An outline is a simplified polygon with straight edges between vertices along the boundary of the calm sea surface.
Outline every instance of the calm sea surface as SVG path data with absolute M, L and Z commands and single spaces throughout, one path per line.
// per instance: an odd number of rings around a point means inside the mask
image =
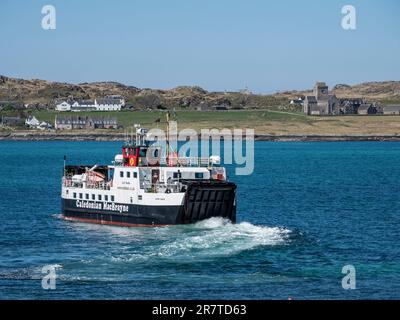
M 63 155 L 67 153 L 70 163 L 109 163 L 120 150 L 120 143 L 110 142 L 0 142 L 0 299 L 150 299 L 154 298 L 173 299 L 321 299 L 400 299 L 400 143 L 390 142 L 327 142 L 256 142 L 256 171 L 250 176 L 233 176 L 233 167 L 229 166 L 230 178 L 238 184 L 238 222 L 235 226 L 220 219 L 212 219 L 188 226 L 174 226 L 162 228 L 122 228 L 67 222 L 60 218 L 60 178 L 62 171 Z M 56 290 L 44 290 L 41 285 L 42 269 L 46 265 L 57 265 Z M 343 290 L 341 283 L 343 266 L 351 264 L 356 268 L 356 290 Z

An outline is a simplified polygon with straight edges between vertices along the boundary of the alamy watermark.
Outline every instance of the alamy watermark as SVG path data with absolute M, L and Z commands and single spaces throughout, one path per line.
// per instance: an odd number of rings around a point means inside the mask
M 356 270 L 354 266 L 352 265 L 344 265 L 342 269 L 342 274 L 346 274 L 345 275 L 342 279 L 342 288 L 346 290 L 352 289 L 356 289 Z
M 341 8 L 341 12 L 343 16 L 341 20 L 341 27 L 345 30 L 356 30 L 357 24 L 356 9 L 353 5 L 345 5 Z M 47 4 L 42 7 L 41 12 L 44 16 L 42 17 L 41 24 L 42 29 L 47 30 L 56 30 L 56 10 L 55 6 Z
M 42 278 L 41 285 L 44 290 L 55 290 L 56 288 L 56 277 L 57 279 L 56 269 L 62 267 L 59 265 L 44 265 L 41 270 L 44 275 Z
M 344 16 L 343 16 L 341 21 L 341 25 L 344 30 L 356 30 L 356 8 L 352 5 L 346 5 L 342 7 L 341 12 Z
M 156 164 L 160 162 L 161 157 L 161 153 L 155 151 L 158 147 L 164 150 L 168 149 L 169 159 L 173 159 L 179 166 L 179 160 L 186 158 L 190 159 L 195 158 L 209 158 L 217 155 L 219 163 L 222 159 L 224 165 L 235 164 L 235 175 L 249 175 L 253 173 L 254 169 L 254 129 L 220 129 L 201 129 L 200 133 L 193 129 L 184 129 L 178 132 L 176 121 L 170 121 L 168 132 L 158 128 L 153 128 L 147 132 L 147 140 L 152 142 L 152 147 L 147 152 L 146 156 L 148 164 Z M 183 142 L 178 145 L 178 141 Z M 222 145 L 223 151 L 221 150 Z
M 42 17 L 41 24 L 42 29 L 47 30 L 55 30 L 56 28 L 56 10 L 54 6 L 52 5 L 46 5 L 42 7 L 41 12 L 44 16 Z

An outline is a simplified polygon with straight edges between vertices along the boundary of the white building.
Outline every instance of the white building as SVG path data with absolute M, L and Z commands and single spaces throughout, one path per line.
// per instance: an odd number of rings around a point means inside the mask
M 42 130 L 51 129 L 52 127 L 50 124 L 44 121 L 40 122 L 35 116 L 29 116 L 25 121 L 25 123 L 29 128 L 33 129 L 37 129 Z
M 99 99 L 95 100 L 95 107 L 97 111 L 120 111 L 122 107 L 121 99 L 117 98 L 105 98 L 103 99 Z
M 290 103 L 290 105 L 298 105 L 303 106 L 304 102 L 302 98 L 300 96 L 299 98 L 291 100 Z
M 40 125 L 40 121 L 34 116 L 30 116 L 25 120 L 25 124 L 30 127 L 32 127 L 30 128 L 36 127 Z
M 103 98 L 92 100 L 78 100 L 60 99 L 56 100 L 56 110 L 59 111 L 77 111 L 75 112 L 82 111 L 120 111 L 125 102 L 121 96 L 113 98 Z
M 63 100 L 59 102 L 56 101 L 56 110 L 59 111 L 71 111 L 71 105 L 68 101 L 64 100 Z

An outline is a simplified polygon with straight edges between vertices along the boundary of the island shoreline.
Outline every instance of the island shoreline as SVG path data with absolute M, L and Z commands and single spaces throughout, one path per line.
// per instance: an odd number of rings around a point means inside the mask
M 25 132 L 12 132 L 4 134 L 0 134 L 0 141 L 125 141 L 126 135 L 122 133 L 75 133 L 71 134 L 63 133 L 51 133 Z M 330 141 L 334 142 L 345 141 L 400 141 L 400 135 L 320 135 L 304 134 L 302 135 L 254 134 L 254 141 L 282 141 L 280 142 L 289 141 L 287 142 L 296 141 L 313 141 L 317 142 Z M 243 139 L 244 140 L 249 139 L 244 134 Z

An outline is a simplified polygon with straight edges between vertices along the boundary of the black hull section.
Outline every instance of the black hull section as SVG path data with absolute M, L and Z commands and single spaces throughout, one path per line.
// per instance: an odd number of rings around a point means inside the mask
M 236 205 L 235 201 L 236 195 L 236 186 L 234 183 L 215 181 L 188 180 L 181 182 L 187 186 L 184 203 L 184 208 L 182 218 L 182 223 L 192 223 L 201 220 L 207 219 L 211 217 L 222 217 L 231 220 L 232 222 L 236 222 Z
M 124 226 L 160 226 L 173 224 L 177 224 L 183 208 L 182 206 L 153 206 L 133 205 L 131 204 L 123 206 L 128 208 L 126 212 L 115 212 L 108 210 L 104 210 L 100 208 L 85 208 L 79 207 L 79 203 L 88 203 L 83 200 L 76 200 L 62 199 L 62 215 L 68 220 L 77 220 L 85 222 L 91 222 L 105 224 Z M 98 206 L 104 206 L 98 202 Z M 118 206 L 123 204 L 115 204 Z
M 230 220 L 236 222 L 236 213 L 235 194 L 236 184 L 224 182 L 196 181 L 184 181 L 186 188 L 186 192 L 183 205 L 177 206 L 159 206 L 127 204 L 114 204 L 83 200 L 62 199 L 62 213 L 65 219 L 85 222 L 123 226 L 160 226 L 180 224 L 187 224 L 214 217 L 222 217 Z

